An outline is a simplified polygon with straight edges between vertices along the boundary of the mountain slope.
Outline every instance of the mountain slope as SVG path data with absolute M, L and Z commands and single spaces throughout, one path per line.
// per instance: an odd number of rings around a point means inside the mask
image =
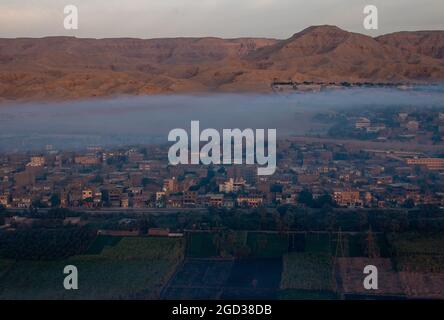
M 419 31 L 415 32 L 399 32 L 386 35 L 376 38 L 378 42 L 399 48 L 411 54 L 414 53 L 438 59 L 444 59 L 444 32 L 440 31 Z
M 409 48 L 393 45 L 383 39 L 373 38 L 360 34 L 347 32 L 336 27 L 328 26 L 320 26 L 309 28 L 284 41 L 253 51 L 247 58 L 258 64 L 266 64 L 269 69 L 285 70 L 289 77 L 299 80 L 328 82 L 349 81 L 376 82 L 388 82 L 392 81 L 399 82 L 432 81 L 444 79 L 443 61 L 434 56 L 417 53 L 420 49 L 415 46 Z
M 215 92 L 271 92 L 270 84 L 274 79 L 283 80 L 329 82 L 436 82 L 444 80 L 444 31 L 401 32 L 375 38 L 346 31 L 334 26 L 312 26 L 284 40 L 253 38 L 226 39 L 212 38 L 132 39 L 128 38 L 110 39 L 82 39 L 67 37 L 0 39 L 0 100 L 35 100 L 56 99 L 60 100 L 125 94 L 134 95 L 166 93 Z

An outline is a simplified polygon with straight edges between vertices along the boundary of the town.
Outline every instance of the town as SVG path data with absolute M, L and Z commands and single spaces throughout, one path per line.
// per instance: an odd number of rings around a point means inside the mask
M 168 165 L 168 146 L 154 146 L 119 148 L 112 150 L 105 150 L 99 147 L 90 147 L 82 151 L 57 151 L 51 145 L 42 153 L 23 153 L 3 154 L 0 158 L 0 205 L 7 209 L 52 208 L 69 208 L 73 210 L 139 209 L 182 208 L 255 208 L 263 206 L 274 207 L 285 204 L 298 206 L 319 207 L 326 205 L 341 207 L 382 208 L 410 208 L 421 205 L 444 206 L 444 158 L 426 152 L 390 150 L 382 142 L 380 149 L 371 148 L 367 149 L 353 143 L 315 140 L 307 142 L 303 139 L 290 138 L 278 141 L 277 158 L 277 172 L 271 176 L 257 176 L 257 165 Z

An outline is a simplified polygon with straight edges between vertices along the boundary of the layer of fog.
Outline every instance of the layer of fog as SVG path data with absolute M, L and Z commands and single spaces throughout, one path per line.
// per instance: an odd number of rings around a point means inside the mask
M 316 93 L 253 95 L 216 94 L 212 95 L 179 95 L 132 97 L 60 103 L 33 103 L 0 105 L 0 150 L 6 151 L 36 149 L 42 148 L 46 145 L 51 144 L 58 148 L 79 148 L 91 145 L 119 145 L 165 143 L 170 129 L 183 128 L 189 130 L 191 120 L 199 120 L 202 128 L 241 128 L 277 128 L 278 136 L 311 134 L 322 131 L 324 127 L 310 119 L 317 113 L 349 108 L 398 107 L 408 106 L 429 107 L 444 107 L 444 86 L 428 86 L 407 90 L 380 88 L 367 88 L 327 91 Z

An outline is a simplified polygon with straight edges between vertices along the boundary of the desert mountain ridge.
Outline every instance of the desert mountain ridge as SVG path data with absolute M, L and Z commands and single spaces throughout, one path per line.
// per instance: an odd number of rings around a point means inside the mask
M 365 35 L 346 31 L 334 26 L 311 26 L 284 40 L 261 38 L 245 38 L 225 39 L 212 37 L 198 38 L 174 38 L 152 39 L 122 38 L 101 39 L 62 37 L 0 39 L 0 101 L 67 100 L 92 97 L 104 97 L 118 95 L 138 95 L 212 92 L 235 93 L 262 93 L 273 92 L 271 84 L 275 81 L 312 82 L 323 83 L 435 83 L 444 81 L 444 31 L 430 31 L 398 32 L 373 38 Z

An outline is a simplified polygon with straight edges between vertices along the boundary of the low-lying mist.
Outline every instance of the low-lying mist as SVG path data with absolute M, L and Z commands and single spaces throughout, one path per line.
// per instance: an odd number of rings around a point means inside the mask
M 360 109 L 378 107 L 386 108 L 412 106 L 444 108 L 444 86 L 422 86 L 407 90 L 388 88 L 367 88 L 334 90 L 315 93 L 275 94 L 263 95 L 237 94 L 185 95 L 130 97 L 59 103 L 41 103 L 9 104 L 0 106 L 0 149 L 4 151 L 39 149 L 50 143 L 59 149 L 80 148 L 91 145 L 101 145 L 106 146 L 135 144 L 166 143 L 169 130 L 176 128 L 185 128 L 189 132 L 190 120 L 200 120 L 201 130 L 209 127 L 218 129 L 227 128 L 277 128 L 278 138 L 290 135 L 301 135 L 324 132 L 325 126 L 310 119 L 317 113 L 349 108 Z

